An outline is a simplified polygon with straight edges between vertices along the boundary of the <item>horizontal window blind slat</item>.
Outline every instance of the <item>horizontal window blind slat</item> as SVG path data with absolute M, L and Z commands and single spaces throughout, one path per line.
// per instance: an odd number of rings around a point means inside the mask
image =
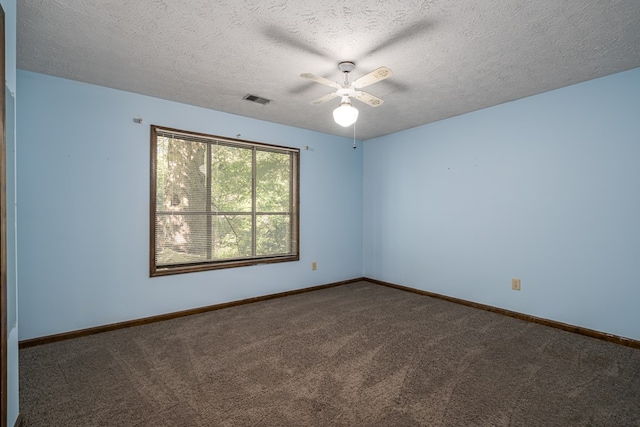
M 188 141 L 226 145 L 241 148 L 255 147 L 260 150 L 264 151 L 287 152 L 295 152 L 299 153 L 300 149 L 298 148 L 289 147 L 260 143 L 256 143 L 249 141 L 241 141 L 214 136 L 209 136 L 198 134 L 190 134 L 176 130 L 156 128 L 156 136 L 177 139 L 182 139 Z

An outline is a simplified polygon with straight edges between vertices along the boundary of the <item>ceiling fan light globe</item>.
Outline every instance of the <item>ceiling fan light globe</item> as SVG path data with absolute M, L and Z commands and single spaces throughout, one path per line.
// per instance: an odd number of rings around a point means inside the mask
M 356 122 L 359 114 L 358 110 L 349 103 L 343 103 L 338 107 L 333 112 L 334 121 L 341 126 L 346 127 L 350 126 Z

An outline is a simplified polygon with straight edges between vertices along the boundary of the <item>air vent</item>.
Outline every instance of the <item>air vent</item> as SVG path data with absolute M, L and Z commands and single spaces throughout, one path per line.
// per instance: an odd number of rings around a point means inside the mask
M 272 101 L 271 100 L 257 96 L 249 94 L 248 94 L 243 97 L 243 99 L 263 105 L 265 105 Z

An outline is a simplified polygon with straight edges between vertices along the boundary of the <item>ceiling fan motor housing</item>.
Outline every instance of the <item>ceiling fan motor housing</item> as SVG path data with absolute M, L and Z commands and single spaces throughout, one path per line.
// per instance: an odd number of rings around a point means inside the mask
M 344 87 L 342 88 L 337 90 L 336 93 L 337 96 L 343 96 L 341 97 L 348 96 L 352 97 L 356 95 L 356 90 L 352 87 Z

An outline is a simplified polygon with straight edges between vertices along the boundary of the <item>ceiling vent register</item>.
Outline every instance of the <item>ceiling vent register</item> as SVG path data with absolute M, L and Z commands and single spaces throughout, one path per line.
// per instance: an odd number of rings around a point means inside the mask
M 271 102 L 271 100 L 257 96 L 249 94 L 248 94 L 243 97 L 243 99 L 263 105 L 265 105 Z

